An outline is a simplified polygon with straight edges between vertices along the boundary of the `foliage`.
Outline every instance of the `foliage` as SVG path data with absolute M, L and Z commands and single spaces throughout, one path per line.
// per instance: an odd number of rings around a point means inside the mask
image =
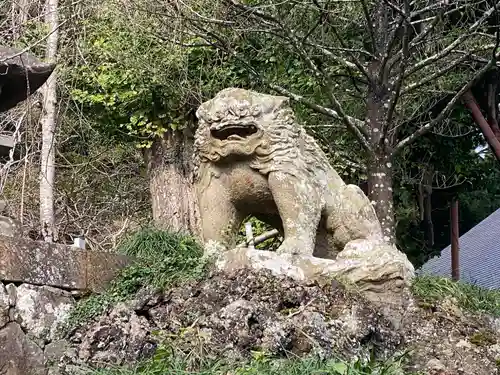
M 264 233 L 273 229 L 271 226 L 263 222 L 252 216 L 244 220 L 242 225 L 238 234 L 238 243 L 246 242 L 245 222 L 251 222 L 252 226 L 254 238 Z M 255 248 L 259 249 L 268 250 L 272 251 L 278 248 L 281 243 L 282 239 L 280 236 L 277 236 L 266 240 L 256 245 Z
M 155 19 L 151 14 L 139 11 L 134 7 L 124 7 L 121 2 L 110 0 L 87 5 L 88 15 L 79 22 L 76 42 L 79 47 L 79 54 L 65 70 L 67 81 L 71 82 L 69 95 L 76 105 L 90 117 L 103 135 L 134 142 L 140 147 L 149 148 L 155 137 L 160 136 L 166 131 L 182 129 L 191 123 L 193 112 L 202 101 L 227 85 L 238 84 L 238 74 L 230 67 L 226 69 L 217 52 L 200 48 L 186 49 L 163 38 L 157 32 L 164 20 Z
M 150 147 L 154 138 L 167 130 L 181 128 L 192 122 L 192 114 L 199 104 L 224 87 L 235 86 L 261 90 L 265 88 L 249 74 L 246 68 L 247 62 L 272 79 L 285 78 L 293 88 L 320 100 L 322 96 L 301 60 L 294 54 L 267 39 L 259 38 L 247 38 L 240 40 L 238 48 L 249 58 L 246 63 L 221 53 L 217 50 L 198 46 L 186 48 L 174 42 L 181 32 L 173 30 L 167 34 L 163 34 L 166 22 L 162 14 L 144 10 L 151 5 L 145 0 L 125 9 L 122 3 L 108 0 L 98 4 L 94 2 L 87 6 L 89 10 L 87 16 L 79 22 L 76 35 L 79 51 L 65 70 L 65 76 L 70 88 L 69 95 L 82 112 L 95 121 L 95 125 L 104 135 L 136 142 L 142 147 Z M 333 143 L 347 143 L 352 147 L 348 140 L 351 136 L 335 127 L 323 126 L 326 117 L 298 104 L 295 109 L 301 122 L 308 126 L 330 144 L 327 150 L 331 152 Z M 191 45 L 197 45 L 199 38 L 190 38 Z M 277 64 L 277 54 L 284 60 L 281 64 Z M 337 162 L 339 155 L 329 152 Z
M 328 108 L 332 106 L 330 93 L 334 93 L 347 114 L 363 119 L 366 114 L 366 77 L 351 63 L 357 59 L 365 66 L 370 62 L 369 33 L 361 1 L 343 2 L 318 1 L 319 6 L 330 2 L 329 19 L 311 4 L 267 0 L 263 2 L 247 1 L 242 3 L 280 16 L 283 24 L 308 37 L 302 40 L 305 50 L 328 79 L 318 79 L 308 62 L 291 43 L 289 36 L 259 28 L 255 19 L 224 5 L 229 2 L 197 0 L 189 4 L 200 15 L 223 19 L 232 15 L 236 27 L 226 28 L 220 24 L 203 21 L 202 25 L 226 37 L 226 48 L 212 39 L 192 34 L 192 26 L 198 22 L 179 22 L 179 15 L 172 13 L 169 2 L 95 0 L 65 4 L 61 9 L 61 35 L 59 67 L 60 114 L 57 194 L 56 203 L 59 226 L 67 233 L 84 233 L 92 247 L 102 250 L 111 248 L 125 221 L 134 215 L 134 221 L 148 221 L 147 181 L 138 152 L 134 153 L 127 141 L 148 148 L 154 138 L 166 130 L 182 128 L 193 121 L 193 113 L 199 103 L 224 87 L 235 86 L 276 92 L 275 85 L 302 97 L 292 103 L 298 119 L 317 139 L 344 181 L 356 184 L 366 179 L 366 156 L 356 137 L 348 131 L 342 121 L 311 108 L 305 101 Z M 460 194 L 462 233 L 500 206 L 495 181 L 497 174 L 494 163 L 487 164 L 491 170 L 480 165 L 470 150 L 482 142 L 466 111 L 455 110 L 449 120 L 440 123 L 431 134 L 400 153 L 395 165 L 394 186 L 398 244 L 417 266 L 449 242 L 447 206 L 451 193 L 434 190 L 436 245 L 431 249 L 425 244 L 418 211 L 416 189 L 422 169 L 430 166 L 452 186 L 457 179 L 466 182 L 452 192 Z M 394 139 L 406 138 L 429 119 L 428 112 L 435 116 L 453 93 L 482 64 L 464 62 L 440 77 L 404 94 L 397 105 Z M 431 56 L 462 36 L 482 6 L 480 0 L 463 3 L 466 11 L 458 23 L 452 13 L 439 21 L 429 37 L 418 45 L 412 54 L 408 66 Z M 23 218 L 24 225 L 35 228 L 38 224 L 38 207 L 35 195 L 37 170 L 31 167 L 12 172 L 5 194 L 14 208 L 11 215 Z M 481 50 L 482 41 L 490 38 L 482 31 L 472 34 L 449 54 L 405 78 L 404 86 L 408 88 L 465 56 L 464 50 L 475 52 L 475 58 L 490 57 L 491 50 Z M 44 24 L 31 8 L 34 16 L 18 27 L 18 39 L 4 39 L 24 49 L 47 35 Z M 33 132 L 21 142 L 35 151 L 29 163 L 36 164 L 37 133 Z M 3 0 L 0 12 L 7 20 L 10 16 L 10 2 Z M 252 217 L 256 235 L 270 228 Z M 30 51 L 43 57 L 43 42 Z M 426 15 L 428 23 L 441 10 L 437 8 Z M 277 245 L 277 241 L 269 240 L 259 248 Z M 414 12 L 419 12 L 424 3 L 416 2 Z M 401 47 L 401 40 L 397 38 L 394 52 Z M 36 124 L 29 123 L 25 128 L 36 129 Z M 366 2 L 371 10 L 372 2 Z
M 447 2 L 429 8 L 426 2 L 402 2 L 398 6 L 386 1 L 334 1 L 324 0 L 302 3 L 270 0 L 241 2 L 232 0 L 213 1 L 197 0 L 188 5 L 150 2 L 158 17 L 168 17 L 171 21 L 162 25 L 161 34 L 183 43 L 195 34 L 211 48 L 216 48 L 235 66 L 240 66 L 260 85 L 280 94 L 289 96 L 303 107 L 337 126 L 344 126 L 343 142 L 336 143 L 335 136 L 327 135 L 325 144 L 333 156 L 341 146 L 349 162 L 344 164 L 367 166 L 352 172 L 373 181 L 368 195 L 375 201 L 381 199 L 376 190 L 383 189 L 386 197 L 391 197 L 394 188 L 389 177 L 381 184 L 373 180 L 379 178 L 379 169 L 388 169 L 382 176 L 389 176 L 395 163 L 406 164 L 403 153 L 412 154 L 408 146 L 432 131 L 449 133 L 449 129 L 455 130 L 450 115 L 464 93 L 494 65 L 498 47 L 490 43 L 496 32 L 489 22 L 499 15 L 495 7 L 482 1 L 468 1 L 463 12 L 454 8 L 458 4 Z M 374 206 L 390 238 L 393 230 L 391 199 L 383 199 Z M 409 227 L 414 221 L 405 217 L 415 212 L 410 206 L 399 211 Z M 446 178 L 463 175 L 461 171 L 441 171 Z M 319 132 L 314 135 L 321 140 L 326 132 Z M 412 244 L 411 252 L 416 253 L 417 245 Z M 173 29 L 184 33 L 172 36 Z M 350 131 L 351 138 L 346 136 L 346 129 Z M 448 145 L 447 151 L 453 151 L 453 146 Z M 393 181 L 402 176 L 395 174 Z M 427 20 L 422 27 L 421 19 Z
M 194 367 L 190 365 L 187 355 L 173 355 L 171 348 L 160 347 L 154 358 L 129 369 L 119 368 L 108 370 L 98 370 L 90 373 L 94 375 L 130 375 L 135 374 L 152 375 L 161 374 L 184 375 L 190 374 L 195 375 L 225 375 L 229 374 L 240 375 L 300 375 L 304 374 L 331 375 L 419 375 L 415 373 L 404 373 L 402 367 L 405 359 L 405 355 L 390 359 L 384 362 L 377 361 L 372 358 L 366 361 L 358 359 L 349 362 L 338 359 L 323 360 L 316 357 L 301 358 L 293 357 L 282 359 L 270 358 L 257 352 L 249 363 L 228 363 L 209 361 L 205 360 L 201 365 Z
M 203 248 L 191 237 L 181 233 L 175 233 L 151 228 L 147 228 L 138 231 L 124 239 L 117 249 L 122 253 L 136 258 L 134 264 L 125 268 L 121 272 L 104 293 L 91 295 L 78 303 L 69 316 L 65 330 L 69 331 L 81 324 L 96 317 L 113 305 L 131 298 L 140 288 L 144 287 L 161 289 L 199 278 L 205 274 L 207 262 L 203 255 Z
M 131 136 L 137 138 L 142 146 L 150 146 L 149 137 L 156 135 L 160 135 L 170 127 L 179 126 L 174 114 L 181 105 L 182 98 L 177 92 L 185 83 L 183 76 L 187 73 L 185 55 L 180 49 L 170 48 L 160 41 L 150 36 L 146 37 L 139 24 L 145 19 L 138 19 L 134 13 L 127 15 L 118 8 L 119 4 L 109 1 L 99 4 L 93 3 L 88 16 L 80 21 L 79 26 L 81 30 L 77 40 L 83 55 L 66 69 L 67 79 L 72 81 L 70 95 L 73 101 L 85 112 L 92 114 L 101 133 L 129 140 Z M 131 23 L 137 27 L 131 28 Z
M 473 285 L 466 283 L 453 281 L 447 278 L 428 276 L 418 276 L 412 284 L 412 290 L 415 295 L 426 302 L 432 302 L 441 301 L 446 298 L 453 298 L 462 309 L 477 312 L 483 312 L 495 317 L 500 317 L 500 290 L 489 290 Z
M 481 1 L 467 2 L 467 17 L 457 20 L 451 4 L 445 3 L 430 8 L 423 2 L 411 3 L 410 9 L 394 8 L 386 2 L 370 1 L 331 2 L 327 0 L 304 4 L 271 0 L 260 2 L 248 1 L 243 3 L 230 0 L 209 2 L 201 0 L 174 6 L 169 3 L 149 3 L 158 18 L 169 18 L 170 22 L 164 22 L 160 30 L 166 39 L 173 39 L 186 44 L 196 35 L 211 48 L 216 47 L 234 66 L 247 71 L 254 81 L 281 94 L 290 94 L 297 101 L 318 114 L 326 115 L 336 122 L 343 122 L 353 131 L 353 127 L 342 113 L 360 120 L 356 137 L 360 141 L 363 129 L 370 133 L 373 124 L 365 124 L 364 118 L 370 104 L 369 97 L 372 90 L 388 93 L 388 102 L 395 102 L 394 113 L 375 126 L 388 126 L 380 132 L 386 132 L 387 142 L 393 146 L 406 137 L 403 130 L 413 124 L 419 127 L 441 112 L 429 111 L 436 103 L 447 104 L 456 90 L 471 80 L 480 65 L 470 63 L 466 51 L 486 59 L 491 56 L 492 47 L 488 33 L 486 18 L 480 19 L 486 9 L 490 14 L 495 10 Z M 408 13 L 405 17 L 425 17 L 430 24 L 429 28 L 406 24 L 403 13 Z

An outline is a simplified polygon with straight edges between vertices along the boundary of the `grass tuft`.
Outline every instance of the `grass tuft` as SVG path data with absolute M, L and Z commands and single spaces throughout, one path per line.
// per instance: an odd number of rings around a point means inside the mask
M 433 302 L 449 298 L 454 298 L 457 302 L 459 307 L 468 311 L 485 313 L 495 317 L 500 317 L 500 290 L 490 290 L 462 282 L 456 282 L 451 279 L 425 275 L 427 276 L 418 276 L 413 283 L 412 288 L 414 295 L 426 302 Z
M 95 370 L 88 375 L 198 375 L 322 375 L 420 375 L 416 373 L 409 373 L 404 371 L 402 367 L 408 353 L 382 362 L 377 361 L 372 358 L 367 361 L 355 360 L 348 362 L 337 359 L 324 360 L 317 357 L 310 357 L 302 358 L 296 357 L 285 359 L 272 358 L 265 356 L 258 356 L 245 363 L 224 363 L 220 361 L 202 361 L 200 366 L 194 368 L 188 359 L 189 355 L 181 355 L 165 348 L 161 348 L 153 358 L 131 368 L 119 368 L 103 370 Z
M 163 288 L 181 284 L 187 281 L 198 279 L 204 275 L 207 268 L 207 262 L 203 255 L 203 248 L 189 235 L 151 228 L 145 228 L 134 233 L 121 242 L 116 251 L 136 258 L 134 264 L 123 269 L 116 279 L 112 281 L 106 291 L 101 294 L 94 294 L 80 301 L 71 312 L 64 328 L 65 333 L 85 322 L 89 321 L 103 313 L 107 308 L 119 302 L 123 302 L 130 298 L 142 287 Z

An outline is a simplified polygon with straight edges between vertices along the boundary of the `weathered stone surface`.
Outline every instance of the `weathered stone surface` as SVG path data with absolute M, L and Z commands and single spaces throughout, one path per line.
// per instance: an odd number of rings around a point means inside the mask
M 7 293 L 9 297 L 9 303 L 10 307 L 14 307 L 16 305 L 17 297 L 17 289 L 15 285 L 11 283 L 5 286 Z
M 129 363 L 140 360 L 141 358 L 152 354 L 157 345 L 151 340 L 150 335 L 152 328 L 145 317 L 137 315 L 123 304 L 119 304 L 110 312 L 109 316 L 104 317 L 89 329 L 81 332 L 78 339 L 81 343 L 78 350 L 78 356 L 80 361 L 97 366 L 121 364 L 125 362 Z
M 64 361 L 66 357 L 76 358 L 76 349 L 72 348 L 70 344 L 67 340 L 61 339 L 62 340 L 57 340 L 50 343 L 46 345 L 44 349 L 44 353 L 47 363 L 48 367 L 58 367 L 57 365 L 62 361 Z
M 403 304 L 402 297 L 408 288 L 413 269 L 406 257 L 400 251 L 395 251 L 394 247 L 381 243 L 369 250 L 372 254 L 367 258 L 368 251 L 364 249 L 360 256 L 357 252 L 356 241 L 352 241 L 336 260 L 323 259 L 305 255 L 279 254 L 274 252 L 244 248 L 236 248 L 232 250 L 215 254 L 216 258 L 215 266 L 220 270 L 230 272 L 242 268 L 251 268 L 257 270 L 267 269 L 271 271 L 274 276 L 287 276 L 300 281 L 311 281 L 332 278 L 336 278 L 355 285 L 357 290 L 361 292 L 371 301 L 386 305 L 391 303 L 396 309 Z M 359 245 L 366 245 L 365 242 L 360 241 Z M 373 280 L 381 280 L 375 284 Z
M 86 288 L 98 293 L 103 291 L 109 282 L 116 276 L 119 271 L 130 263 L 130 258 L 110 253 L 86 251 Z
M 42 351 L 36 344 L 29 340 L 23 332 L 20 326 L 16 323 L 10 323 L 0 330 L 0 373 L 7 375 L 47 375 L 44 356 Z
M 43 85 L 55 68 L 55 64 L 51 64 L 43 63 L 34 56 L 25 52 L 21 54 L 21 50 L 0 46 L 0 112 L 6 111 L 25 99 Z
M 146 288 L 138 293 L 137 297 L 76 330 L 70 339 L 81 356 L 76 360 L 74 355 L 67 356 L 61 367 L 65 370 L 64 374 L 75 374 L 73 366 L 77 363 L 97 364 L 97 360 L 110 361 L 107 367 L 114 363 L 129 363 L 140 357 L 150 355 L 155 341 L 167 339 L 174 349 L 184 353 L 202 353 L 204 359 L 249 359 L 255 349 L 274 356 L 318 354 L 327 357 L 340 355 L 350 359 L 357 357 L 366 358 L 372 349 L 378 360 L 409 349 L 407 371 L 420 371 L 424 374 L 439 374 L 438 367 L 447 375 L 496 374 L 500 344 L 494 320 L 486 316 L 462 311 L 449 301 L 441 301 L 423 308 L 417 303 L 404 310 L 401 324 L 396 328 L 380 313 L 380 309 L 364 298 L 335 281 L 325 282 L 298 281 L 288 277 L 275 276 L 268 270 L 257 271 L 250 268 L 212 274 L 209 278 L 173 289 L 159 296 L 158 291 Z M 165 333 L 157 338 L 148 334 L 153 330 Z M 129 326 L 136 316 L 138 326 L 133 331 Z
M 64 245 L 52 244 L 0 235 L 0 280 L 50 286 L 69 289 L 99 291 L 115 276 L 118 271 L 130 262 L 130 258 L 115 254 L 106 254 L 84 250 Z
M 287 97 L 267 95 L 243 89 L 230 88 L 221 91 L 212 99 L 202 104 L 197 111 L 199 126 L 195 135 L 196 180 L 202 223 L 202 236 L 205 241 L 217 241 L 229 249 L 235 246 L 235 236 L 243 219 L 250 214 L 255 215 L 277 228 L 284 230 L 284 241 L 276 252 L 310 255 L 326 258 L 334 258 L 348 242 L 357 239 L 375 239 L 382 238 L 381 228 L 372 205 L 360 189 L 353 185 L 346 185 L 329 163 L 326 156 L 311 136 L 296 122 Z
M 6 216 L 0 215 L 0 235 L 8 236 L 13 237 L 22 237 L 22 227 L 19 221 L 16 220 Z
M 215 249 L 220 253 L 235 247 L 236 235 L 243 219 L 249 215 L 253 215 L 278 229 L 284 234 L 283 241 L 276 252 L 284 257 L 281 261 L 277 256 L 263 255 L 266 262 L 255 253 L 244 255 L 244 251 L 237 250 L 229 255 L 222 255 L 233 268 L 239 261 L 270 269 L 283 268 L 282 273 L 301 273 L 301 277 L 307 276 L 311 269 L 326 266 L 326 273 L 342 276 L 355 283 L 374 299 L 386 300 L 385 291 L 389 287 L 393 293 L 404 288 L 414 275 L 414 268 L 405 255 L 394 246 L 384 244 L 388 239 L 384 237 L 373 206 L 361 190 L 356 185 L 346 185 L 329 163 L 324 153 L 304 128 L 296 123 L 288 98 L 262 94 L 242 89 L 230 88 L 221 91 L 212 99 L 202 104 L 197 111 L 199 126 L 195 135 L 196 186 L 200 208 L 203 238 L 208 252 Z M 292 265 L 290 255 L 308 256 L 312 265 L 305 267 L 306 258 L 298 258 L 303 266 Z M 336 259 L 336 263 L 313 261 L 311 257 Z
M 83 251 L 74 250 L 66 246 L 22 239 L 15 239 L 4 236 L 0 236 L 0 279 L 13 282 L 23 282 L 40 285 L 47 285 L 66 288 L 79 289 L 86 289 L 86 253 Z
M 6 325 L 9 321 L 9 314 L 10 302 L 9 295 L 5 287 L 1 282 L 0 285 L 0 328 Z
M 15 319 L 20 325 L 31 339 L 43 348 L 46 344 L 54 339 L 58 325 L 68 316 L 70 310 L 75 303 L 74 299 L 70 293 L 56 288 L 44 286 L 35 286 L 27 284 L 23 284 L 17 288 L 17 301 L 15 309 Z
M 413 371 L 425 371 L 425 373 L 434 374 L 464 375 L 469 374 L 499 374 L 498 360 L 500 356 L 500 336 L 494 332 L 494 326 L 489 318 L 485 315 L 465 313 L 456 306 L 456 301 L 446 299 L 426 309 L 415 311 L 410 318 L 405 321 L 404 332 L 408 347 L 412 352 L 412 362 L 408 368 Z

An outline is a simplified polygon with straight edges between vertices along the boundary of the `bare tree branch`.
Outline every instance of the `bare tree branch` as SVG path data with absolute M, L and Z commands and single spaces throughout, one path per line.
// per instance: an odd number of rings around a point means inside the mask
M 456 47 L 461 44 L 467 39 L 471 37 L 473 32 L 483 25 L 486 19 L 492 15 L 496 8 L 500 3 L 495 1 L 493 6 L 486 11 L 473 25 L 469 27 L 468 31 L 462 34 L 446 47 L 439 52 L 425 59 L 420 61 L 413 66 L 407 71 L 406 75 L 408 76 L 413 74 L 424 67 L 436 61 L 441 59 L 449 54 Z
M 403 88 L 401 95 L 407 94 L 414 91 L 419 88 L 431 82 L 449 72 L 469 59 L 471 55 L 469 53 L 464 55 L 450 64 L 428 76 L 419 81 L 410 84 Z
M 495 61 L 498 56 L 498 54 L 495 59 L 491 59 L 490 62 L 480 69 L 469 82 L 462 87 L 448 103 L 442 111 L 436 117 L 409 136 L 400 141 L 397 145 L 393 148 L 392 155 L 393 156 L 400 152 L 403 148 L 411 144 L 421 136 L 428 132 L 448 115 L 455 105 L 462 97 L 462 95 L 470 89 L 489 69 L 495 65 Z
M 395 83 L 395 88 L 391 97 L 388 111 L 386 123 L 382 126 L 382 136 L 384 140 L 387 135 L 387 131 L 391 126 L 393 116 L 399 97 L 405 74 L 405 71 L 409 57 L 409 46 L 410 20 L 408 17 L 410 13 L 410 0 L 404 0 L 404 8 L 402 16 L 404 20 L 403 39 L 402 44 L 403 58 L 401 63 L 399 67 L 399 72 L 398 77 Z

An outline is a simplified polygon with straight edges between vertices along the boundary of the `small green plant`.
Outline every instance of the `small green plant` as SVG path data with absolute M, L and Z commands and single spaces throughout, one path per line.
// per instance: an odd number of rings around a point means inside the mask
M 461 282 L 456 282 L 446 278 L 430 276 L 419 276 L 414 281 L 412 287 L 413 293 L 422 300 L 427 303 L 442 300 L 445 298 L 454 298 L 457 302 L 459 307 L 470 311 L 486 313 L 496 317 L 500 317 L 500 290 L 489 290 L 473 285 Z
M 406 357 L 407 353 L 382 362 L 376 360 L 373 356 L 367 361 L 360 360 L 346 361 L 335 359 L 324 360 L 314 356 L 302 358 L 295 356 L 288 358 L 274 358 L 261 351 L 253 352 L 251 360 L 247 362 L 225 362 L 218 360 L 207 360 L 197 356 L 197 365 L 193 365 L 192 353 L 182 353 L 174 347 L 163 345 L 158 348 L 154 357 L 142 363 L 128 369 L 120 368 L 90 372 L 89 375 L 131 375 L 135 374 L 150 375 L 168 374 L 173 375 L 297 375 L 417 375 L 419 374 L 405 372 L 402 367 L 402 363 Z
M 472 344 L 479 346 L 484 346 L 493 345 L 497 343 L 496 335 L 493 332 L 485 330 L 480 330 L 482 331 L 477 332 L 471 336 L 470 337 L 469 339 Z
M 118 247 L 118 251 L 124 254 L 135 257 L 135 262 L 131 266 L 124 268 L 104 293 L 90 296 L 80 301 L 70 314 L 66 322 L 66 331 L 70 331 L 82 323 L 90 320 L 99 315 L 109 307 L 119 302 L 125 301 L 131 297 L 141 288 L 146 286 L 155 289 L 161 289 L 188 281 L 197 279 L 203 276 L 209 263 L 203 256 L 203 248 L 189 235 L 151 228 L 147 228 L 138 231 L 123 240 Z

